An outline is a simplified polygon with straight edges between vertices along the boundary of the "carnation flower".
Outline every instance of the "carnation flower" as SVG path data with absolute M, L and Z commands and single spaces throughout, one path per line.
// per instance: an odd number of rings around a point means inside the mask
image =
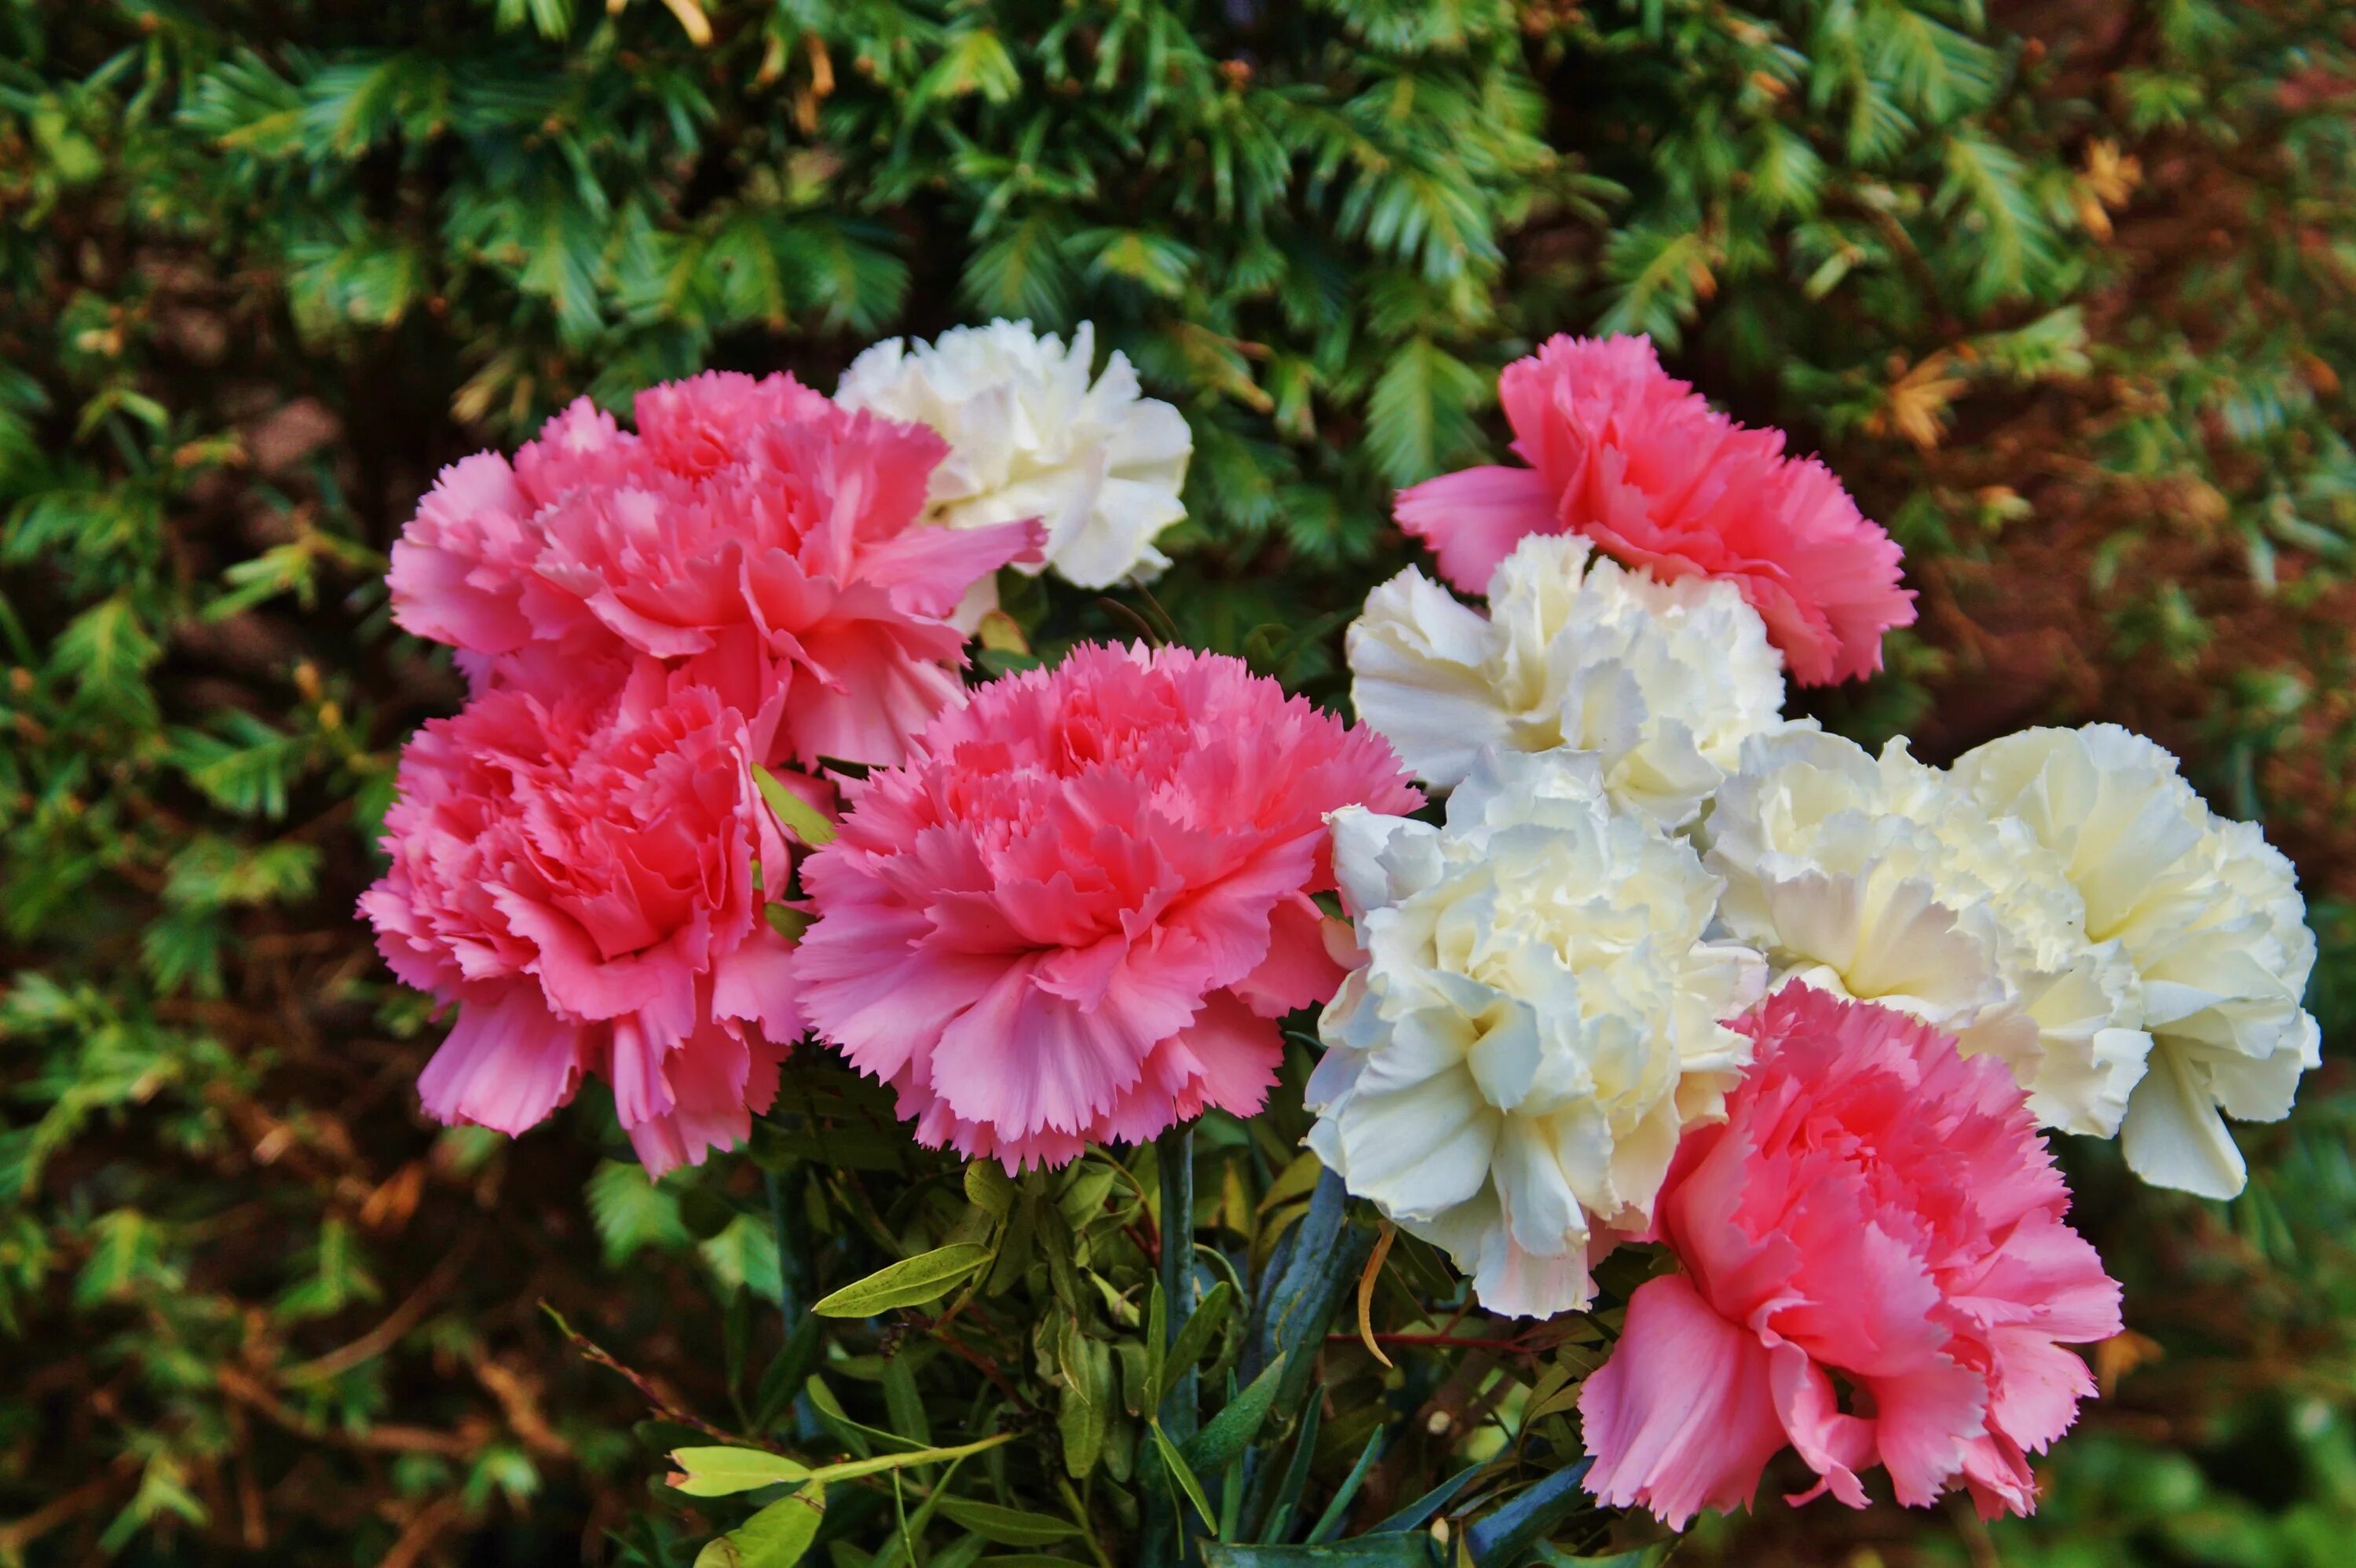
M 2140 977 L 2143 1021 L 2153 1039 L 2150 1070 L 2135 1086 L 2121 1132 L 2127 1164 L 2148 1181 L 2220 1199 L 2238 1194 L 2247 1178 L 2244 1161 L 2219 1113 L 2256 1122 L 2286 1116 L 2301 1073 L 2319 1064 L 2319 1026 L 2300 1004 L 2317 954 L 2292 867 L 2254 825 L 2218 818 L 2177 772 L 2177 760 L 2156 743 L 2113 725 L 2078 729 L 2035 729 L 1987 744 L 1959 759 L 1954 773 L 1987 811 L 2012 815 L 2057 861 L 2083 900 L 2088 935 L 2119 944 Z
M 1151 541 L 1185 515 L 1180 496 L 1192 444 L 1187 422 L 1172 404 L 1141 397 L 1137 375 L 1118 349 L 1092 382 L 1093 325 L 1081 323 L 1068 348 L 1054 335 L 1039 336 L 1027 322 L 996 320 L 987 326 L 951 328 L 929 345 L 894 338 L 865 349 L 844 373 L 835 396 L 841 404 L 928 426 L 947 440 L 950 454 L 930 476 L 931 519 L 953 528 L 974 528 L 1036 517 L 1045 523 L 1044 555 L 1018 568 L 1033 574 L 1047 566 L 1078 587 L 1100 588 L 1158 572 L 1169 564 Z
M 1036 542 L 1036 525 L 1014 523 L 960 535 L 918 526 L 927 476 L 946 449 L 930 431 L 847 411 L 788 378 L 710 373 L 639 394 L 634 434 L 583 400 L 557 417 L 512 463 L 485 453 L 446 469 L 394 549 L 391 576 L 396 617 L 407 628 L 485 660 L 547 641 L 578 653 L 616 645 L 661 658 L 752 717 L 775 737 L 768 761 L 893 763 L 910 734 L 959 692 L 964 638 L 947 619 L 969 587 Z
M 1436 786 L 1457 785 L 1486 746 L 1534 752 L 1563 746 L 1597 754 L 1611 797 L 1672 829 L 1687 823 L 1737 761 L 1744 739 L 1783 726 L 1781 665 L 1758 615 L 1728 582 L 1691 577 L 1665 584 L 1593 555 L 1585 539 L 1558 535 L 1525 538 L 1490 579 L 1485 618 L 1410 568 L 1375 591 L 1346 637 L 1358 716 L 1386 735 L 1415 774 Z
M 1781 432 L 1748 429 L 1714 411 L 1688 385 L 1666 376 L 1646 337 L 1577 339 L 1558 335 L 1502 373 L 1499 393 L 1526 468 L 1488 465 L 1441 476 L 1400 493 L 1395 507 L 1399 526 L 1434 549 L 1442 574 L 1462 592 L 1477 592 L 1525 534 L 1580 533 L 1619 560 L 1669 581 L 1694 574 L 1732 581 L 1759 613 L 1797 681 L 1815 686 L 1868 675 L 1879 668 L 1881 633 L 1913 623 L 1912 593 L 1899 587 L 1901 551 L 1817 460 L 1786 458 Z
M 1450 799 L 1440 829 L 1372 807 L 1336 812 L 1333 826 L 1336 873 L 1364 956 L 1320 1021 L 1327 1051 L 1309 1082 L 1307 1104 L 1321 1114 L 1307 1140 L 1323 1163 L 1408 1232 L 1448 1249 L 1492 1311 L 1543 1317 L 1590 1300 L 1589 1246 L 1605 1227 L 1641 1228 L 1685 1125 L 1716 1117 L 1749 1056 L 1749 1041 L 1719 1022 L 1756 999 L 1763 975 L 1755 953 L 1705 940 L 1719 889 L 1688 845 L 1610 802 L 1595 757 L 1566 751 L 1483 753 Z
M 2088 935 L 2083 902 L 2060 865 L 2020 824 L 1985 809 L 1946 774 L 1914 761 L 1902 741 L 1891 741 L 1878 761 L 1848 740 L 1797 731 L 1751 742 L 1737 773 L 1722 787 L 1707 824 L 1708 864 L 1728 882 L 1721 916 L 1731 933 L 1760 947 L 1781 971 L 1843 997 L 1869 999 L 1912 1014 L 1960 1038 L 1965 1055 L 1995 1054 L 2014 1072 L 2040 1124 L 2102 1137 L 2115 1135 L 2150 1049 L 2135 969 L 2120 946 Z
M 767 923 L 762 889 L 783 886 L 788 849 L 755 788 L 755 736 L 740 712 L 651 659 L 610 652 L 485 691 L 456 717 L 428 722 L 404 752 L 383 843 L 392 865 L 359 902 L 387 962 L 402 980 L 459 1008 L 457 1021 L 420 1079 L 424 1105 L 437 1119 L 519 1133 L 570 1100 L 584 1072 L 607 1079 L 620 1121 L 653 1174 L 741 1141 L 775 1093 L 777 1066 L 802 1027 L 793 1002 L 789 945 Z M 547 666 L 560 656 L 545 649 L 525 656 L 526 667 Z
M 2094 1384 L 2082 1360 L 2062 1347 L 2119 1333 L 2119 1291 L 2093 1248 L 2064 1222 L 2070 1198 L 2018 1089 L 1997 1062 L 1963 1059 L 1950 1038 L 1908 1016 L 1788 985 L 1737 1026 L 1757 1042 L 1751 1070 L 1728 1099 L 1724 1123 L 1687 1133 L 1658 1198 L 1650 1238 L 1666 1241 L 1686 1272 L 1646 1281 L 1632 1297 L 1622 1335 L 1580 1395 L 1592 1493 L 1612 1506 L 1644 1505 L 1678 1529 L 1700 1508 L 1746 1507 L 1768 1459 L 1789 1444 L 1821 1478 L 1796 1504 L 1827 1491 L 1853 1508 L 1866 1506 L 1859 1471 L 1885 1466 L 1900 1503 L 1922 1507 L 1960 1482 L 1985 1517 L 2034 1511 L 2035 1491 L 2027 1459 L 2065 1432 Z M 1831 1373 L 1853 1391 L 1845 1409 Z
M 861 1070 L 892 1085 L 920 1141 L 1017 1168 L 1068 1162 L 1091 1141 L 1145 1139 L 1211 1105 L 1243 1114 L 1258 1109 L 1280 1061 L 1280 1017 L 1330 997 L 1342 971 L 1324 948 L 1322 914 L 1309 895 L 1331 887 L 1323 817 L 1347 805 L 1405 812 L 1421 804 L 1388 748 L 1372 731 L 1347 727 L 1231 658 L 1183 650 L 1083 645 L 1055 667 L 1000 678 L 933 721 L 903 765 L 845 785 L 849 807 L 838 837 L 802 869 L 817 916 L 796 954 L 802 1004 L 817 1029 Z

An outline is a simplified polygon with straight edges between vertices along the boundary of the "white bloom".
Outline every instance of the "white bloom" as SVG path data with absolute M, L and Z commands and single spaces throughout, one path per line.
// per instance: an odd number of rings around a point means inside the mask
M 1388 739 L 1412 772 L 1440 788 L 1458 784 L 1484 746 L 1535 752 L 1562 746 L 1597 753 L 1612 799 L 1673 829 L 1688 822 L 1736 762 L 1744 739 L 1783 726 L 1783 678 L 1761 618 L 1730 581 L 1691 576 L 1667 584 L 1592 554 L 1587 541 L 1570 534 L 1526 538 L 1493 575 L 1485 617 L 1410 568 L 1375 591 L 1346 637 L 1357 714 Z
M 2136 969 L 2120 945 L 2089 934 L 2078 889 L 2030 831 L 1892 741 L 1878 760 L 1850 741 L 1823 733 L 1795 731 L 1752 741 L 1714 804 L 1705 829 L 1708 866 L 1729 883 L 1720 913 L 1730 933 L 1762 948 L 1780 971 L 1840 994 L 1903 1009 L 1956 1035 L 1965 1053 L 1998 1055 L 2029 1093 L 2030 1108 L 2043 1125 L 2107 1137 L 2116 1132 L 2150 1051 Z
M 893 338 L 862 351 L 842 376 L 835 399 L 843 405 L 929 426 L 948 441 L 951 453 L 931 476 L 931 517 L 950 528 L 969 528 L 1037 517 L 1046 527 L 1044 561 L 1017 568 L 1033 575 L 1047 566 L 1076 585 L 1096 589 L 1157 572 L 1169 564 L 1151 541 L 1185 514 L 1179 496 L 1191 451 L 1191 434 L 1183 417 L 1168 402 L 1143 398 L 1130 361 L 1117 349 L 1092 382 L 1093 324 L 1081 323 L 1068 349 L 1055 335 L 1037 336 L 1027 322 L 994 321 L 985 327 L 954 327 L 930 344 Z
M 2088 936 L 2119 944 L 2139 975 L 2145 1026 L 2154 1039 L 2150 1072 L 2136 1086 L 2121 1133 L 2127 1164 L 2148 1181 L 2220 1199 L 2239 1193 L 2246 1178 L 2243 1160 L 2218 1112 L 2244 1120 L 2274 1121 L 2288 1114 L 2300 1073 L 2319 1064 L 2319 1029 L 2299 1004 L 2317 953 L 2290 863 L 2251 825 L 2217 817 L 2177 772 L 2176 759 L 2158 745 L 2115 726 L 2035 730 L 1984 745 L 1957 762 L 1954 773 L 1987 810 L 2011 814 L 2058 861 L 2083 899 Z
M 1308 1143 L 1324 1163 L 1407 1231 L 1450 1250 L 1492 1310 L 1538 1317 L 1584 1306 L 1593 1292 L 1587 1267 L 1591 1233 L 1600 1228 L 1643 1225 L 1685 1125 L 1722 1115 L 1724 1097 L 1749 1060 L 1749 1040 L 1721 1024 L 1759 997 L 1764 969 L 1753 952 L 1704 940 L 1719 890 L 1689 845 L 1610 802 L 1592 755 L 1485 752 L 1449 800 L 1445 828 L 1349 806 L 1332 816 L 1336 873 L 1365 955 L 1320 1021 L 1328 1050 L 1309 1083 L 1308 1103 L 1321 1113 Z

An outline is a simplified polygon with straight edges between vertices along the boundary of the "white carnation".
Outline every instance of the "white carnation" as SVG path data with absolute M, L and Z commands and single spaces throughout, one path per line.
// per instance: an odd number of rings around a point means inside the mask
M 1593 1293 L 1587 1264 L 1592 1233 L 1644 1224 L 1685 1125 L 1722 1115 L 1724 1097 L 1749 1060 L 1749 1040 L 1721 1024 L 1760 996 L 1764 968 L 1750 950 L 1704 940 L 1719 890 L 1689 845 L 1610 802 L 1592 755 L 1484 752 L 1450 799 L 1444 828 L 1349 806 L 1332 816 L 1335 868 L 1365 956 L 1320 1021 L 1328 1050 L 1309 1083 L 1308 1103 L 1321 1114 L 1308 1141 L 1323 1161 L 1404 1229 L 1451 1251 L 1491 1310 L 1538 1317 L 1584 1306 Z
M 1611 796 L 1672 829 L 1688 822 L 1735 763 L 1745 738 L 1783 726 L 1783 678 L 1761 618 L 1731 582 L 1694 576 L 1665 584 L 1599 557 L 1575 535 L 1530 536 L 1495 570 L 1485 617 L 1410 568 L 1375 591 L 1346 637 L 1358 716 L 1387 737 L 1413 773 L 1440 788 L 1458 784 L 1484 746 L 1532 752 L 1564 747 L 1596 753 Z
M 929 345 L 894 337 L 862 351 L 841 377 L 835 400 L 847 407 L 929 426 L 948 441 L 951 453 L 931 475 L 932 520 L 963 529 L 1038 517 L 1047 529 L 1044 561 L 1017 568 L 1033 575 L 1047 566 L 1076 585 L 1095 589 L 1154 574 L 1170 564 L 1152 540 L 1185 515 L 1180 497 L 1192 445 L 1187 423 L 1173 404 L 1141 397 L 1138 378 L 1126 356 L 1116 349 L 1092 381 L 1093 325 L 1082 322 L 1067 348 L 1055 335 L 1037 336 L 1027 322 L 993 321 L 988 326 L 951 328 Z
M 1752 741 L 1714 804 L 1705 829 L 1709 868 L 1728 881 L 1721 916 L 1730 933 L 1762 948 L 1780 971 L 1837 993 L 1899 1008 L 1956 1035 L 1965 1053 L 1998 1055 L 2028 1092 L 2030 1108 L 2043 1125 L 2105 1137 L 2115 1134 L 2151 1049 L 2136 968 L 2119 944 L 2089 933 L 2079 889 L 2025 825 L 1974 799 L 1969 791 L 1893 741 L 1878 760 L 1850 741 L 1823 733 L 1794 731 Z
M 2144 1023 L 2154 1040 L 2150 1071 L 2135 1088 L 2121 1133 L 2127 1164 L 2148 1181 L 2220 1199 L 2241 1191 L 2245 1168 L 2219 1111 L 2241 1120 L 2273 1121 L 2288 1114 L 2300 1073 L 2319 1064 L 2319 1029 L 2300 1003 L 2317 952 L 2290 863 L 2251 825 L 2217 817 L 2177 772 L 2177 760 L 2158 745 L 2114 725 L 2031 730 L 1980 747 L 1957 762 L 1954 773 L 1987 811 L 2010 814 L 2053 856 L 2083 899 L 2087 934 L 2121 946 L 2139 976 Z

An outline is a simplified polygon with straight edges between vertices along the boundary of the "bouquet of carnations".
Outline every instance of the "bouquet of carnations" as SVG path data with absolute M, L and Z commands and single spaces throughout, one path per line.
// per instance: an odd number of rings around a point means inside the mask
M 1223 653 L 1061 636 L 1000 606 L 1001 571 L 1121 594 L 1158 574 L 1192 447 L 1184 418 L 1141 393 L 1127 359 L 1004 322 L 862 354 L 830 399 L 787 378 L 710 374 L 640 394 L 631 430 L 584 401 L 518 452 L 446 469 L 392 555 L 400 624 L 455 650 L 473 696 L 409 743 L 366 914 L 395 974 L 455 1012 L 419 1087 L 434 1117 L 521 1134 L 598 1081 L 648 1178 L 712 1159 L 699 1179 L 774 1236 L 776 1354 L 726 1427 L 664 1404 L 674 1474 L 710 1564 L 1032 1562 L 1494 1563 L 1655 1542 L 1704 1510 L 1747 1508 L 1772 1465 L 1792 1499 L 1923 1505 L 1960 1488 L 1986 1517 L 2034 1509 L 2032 1465 L 2095 1390 L 2075 1347 L 2121 1333 L 2120 1290 L 2078 1232 L 2046 1135 L 2116 1140 L 2145 1181 L 2223 1198 L 2245 1179 L 2226 1121 L 2282 1118 L 2319 1043 L 2301 1000 L 2315 949 L 2290 867 L 2253 826 L 2215 816 L 2158 745 L 2111 725 L 2025 731 L 1932 767 L 1894 740 L 1877 754 L 1783 711 L 1786 688 L 1867 677 L 1913 611 L 1896 546 L 1824 466 L 1715 411 L 1636 339 L 1551 340 L 1501 378 L 1517 463 L 1442 475 L 1397 496 L 1396 520 L 1431 554 L 1376 589 L 1345 635 L 1353 722 Z

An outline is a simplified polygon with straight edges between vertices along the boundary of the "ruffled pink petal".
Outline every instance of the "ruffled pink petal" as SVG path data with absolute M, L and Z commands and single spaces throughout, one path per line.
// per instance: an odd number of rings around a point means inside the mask
M 1330 1000 L 1338 988 L 1345 970 L 1328 949 L 1325 915 L 1306 895 L 1296 894 L 1278 904 L 1271 916 L 1267 954 L 1258 967 L 1229 989 L 1262 1018 L 1277 1019 L 1299 1008 Z
M 1400 528 L 1432 549 L 1440 575 L 1462 592 L 1484 594 L 1496 568 L 1527 534 L 1561 531 L 1552 490 L 1536 470 L 1490 464 L 1439 476 L 1397 493 L 1393 515 Z
M 483 655 L 509 652 L 527 640 L 531 629 L 519 603 L 522 588 L 541 539 L 532 517 L 536 506 L 504 459 L 483 452 L 444 469 L 402 538 L 392 549 L 389 579 L 396 622 L 416 635 Z
M 1753 1063 L 1726 1104 L 1724 1123 L 1687 1133 L 1655 1201 L 1654 1232 L 1677 1253 L 1697 1296 L 1723 1319 L 1746 1325 L 1768 1349 L 1776 1420 L 1820 1482 L 1794 1503 L 1828 1492 L 1853 1508 L 1866 1505 L 1865 1470 L 1882 1465 L 1901 1503 L 1923 1507 L 1960 1484 L 1984 1512 L 2026 1512 L 2035 1500 L 2027 1458 L 2065 1430 L 2094 1386 L 2083 1362 L 2064 1347 L 2116 1332 L 2118 1294 L 2092 1249 L 2063 1222 L 2069 1199 L 2019 1089 L 1997 1061 L 1963 1059 L 1954 1040 L 1909 1016 L 1793 984 L 1733 1024 L 1753 1040 Z M 1851 1409 L 1841 1410 L 1835 1378 L 1850 1389 Z
M 889 592 L 894 603 L 914 614 L 949 619 L 973 586 L 1004 565 L 1038 560 L 1045 531 L 1038 518 L 971 529 L 913 528 L 873 546 L 864 555 L 862 576 Z
M 1875 1463 L 1874 1427 L 1872 1421 L 1839 1411 L 1830 1378 L 1804 1351 L 1787 1342 L 1774 1345 L 1771 1352 L 1771 1387 L 1779 1420 L 1794 1450 L 1819 1477 L 1818 1486 L 1786 1499 L 1797 1507 L 1827 1491 L 1848 1508 L 1864 1509 L 1869 1501 L 1858 1474 Z
M 1138 1080 L 1152 1039 L 1139 1040 L 1114 1018 L 1084 1011 L 1078 1005 L 1042 991 L 1034 981 L 1038 959 L 1025 959 L 1004 970 L 981 999 L 945 1027 L 928 1066 L 931 1087 L 962 1119 L 990 1122 L 1018 1136 L 1045 1128 L 1067 1132 L 1084 1132 Z
M 1589 1377 L 1579 1398 L 1585 1445 L 1595 1462 L 1584 1483 L 1590 1492 L 1610 1507 L 1646 1507 L 1674 1529 L 1682 1529 L 1703 1507 L 1721 1511 L 1748 1507 L 1768 1459 L 1786 1443 L 1771 1390 L 1769 1354 L 1754 1335 L 1712 1313 L 1687 1278 L 1675 1275 L 1648 1280 L 1631 1297 L 1624 1330 L 1603 1366 Z
M 1485 592 L 1489 574 L 1525 533 L 1569 531 L 1584 535 L 1622 561 L 1667 580 L 1697 572 L 1734 582 L 1761 614 L 1797 681 L 1810 685 L 1861 677 L 1879 667 L 1882 633 L 1914 621 L 1913 594 L 1899 586 L 1901 549 L 1884 530 L 1864 517 L 1839 482 L 1817 461 L 1787 457 L 1781 432 L 1746 429 L 1715 411 L 1689 386 L 1665 374 L 1647 339 L 1554 337 L 1500 375 L 1500 397 L 1527 469 L 1480 468 L 1430 481 L 1401 495 L 1396 509 L 1402 527 L 1433 546 L 1444 576 L 1465 592 Z
M 650 1176 L 657 1178 L 681 1165 L 701 1165 L 711 1151 L 733 1148 L 749 1137 L 752 1115 L 773 1102 L 785 1050 L 712 1026 L 667 1055 L 659 1065 L 669 1108 L 624 1122 L 634 1148 Z
M 838 838 L 804 863 L 803 881 L 817 916 L 793 963 L 806 1016 L 861 1069 L 890 1083 L 922 1141 L 1018 1163 L 1071 1158 L 1087 1141 L 1147 1137 L 1211 1104 L 1257 1105 L 1279 1053 L 1269 1016 L 1329 997 L 1342 970 L 1325 951 L 1311 892 L 1330 884 L 1323 818 L 1344 803 L 1408 810 L 1420 802 L 1380 739 L 1350 730 L 1227 659 L 1188 651 L 1080 647 L 1058 667 L 999 679 L 937 716 L 901 763 L 852 786 Z
M 530 985 L 513 985 L 490 1000 L 463 1004 L 457 1020 L 419 1078 L 420 1096 L 427 1113 L 444 1124 L 472 1124 L 515 1136 L 536 1125 L 572 1098 L 584 1067 L 583 1030 L 552 1016 Z
M 744 944 L 719 959 L 713 966 L 712 1012 L 714 1019 L 755 1022 L 766 1039 L 782 1047 L 792 1044 L 807 1029 L 798 1000 L 794 946 L 774 930 L 756 931 Z
M 1878 1456 L 1890 1476 L 1895 1496 L 1905 1506 L 1929 1506 L 1963 1471 L 1966 1445 L 1985 1432 L 1987 1381 L 1974 1371 L 1936 1356 L 1902 1373 L 1867 1380 L 1875 1404 L 1874 1440 Z

